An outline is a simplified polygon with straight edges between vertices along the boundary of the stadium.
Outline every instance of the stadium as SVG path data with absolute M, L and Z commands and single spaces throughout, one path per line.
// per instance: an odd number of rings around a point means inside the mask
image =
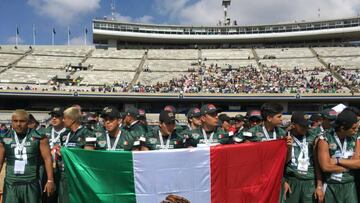
M 225 25 L 213 27 L 201 27 L 126 23 L 110 20 L 93 20 L 93 46 L 87 46 L 21 46 L 2 45 L 0 50 L 2 79 L 0 81 L 2 98 L 1 103 L 2 109 L 15 109 L 14 103 L 19 107 L 29 107 L 35 110 L 46 111 L 52 108 L 46 103 L 54 98 L 62 105 L 77 103 L 87 106 L 95 111 L 100 110 L 102 106 L 94 105 L 92 101 L 104 100 L 123 107 L 136 101 L 136 105 L 151 113 L 159 112 L 161 106 L 158 101 L 175 102 L 183 112 L 187 107 L 201 104 L 203 100 L 211 101 L 222 106 L 227 110 L 246 111 L 260 106 L 263 101 L 272 100 L 281 101 L 290 113 L 294 110 L 319 111 L 325 103 L 356 105 L 359 100 L 359 71 L 360 53 L 356 43 L 360 35 L 360 17 L 353 18 L 288 24 L 258 25 L 245 27 Z
M 0 45 L 0 124 L 11 125 L 10 117 L 15 109 L 25 109 L 32 114 L 41 125 L 49 125 L 54 107 L 81 106 L 83 112 L 102 113 L 105 107 L 113 106 L 123 113 L 134 107 L 145 110 L 148 124 L 158 125 L 165 106 L 170 105 L 176 108 L 176 122 L 186 127 L 188 120 L 187 113 L 192 106 L 199 108 L 211 103 L 229 116 L 244 115 L 253 110 L 260 110 L 265 102 L 274 102 L 280 105 L 287 124 L 293 112 L 302 111 L 309 115 L 314 115 L 338 104 L 360 108 L 360 16 L 353 17 L 284 23 L 239 25 L 228 17 L 228 8 L 231 4 L 231 0 L 223 0 L 224 18 L 215 26 L 159 24 L 120 21 L 110 17 L 92 19 L 92 45 Z M 279 148 L 285 147 L 273 144 Z

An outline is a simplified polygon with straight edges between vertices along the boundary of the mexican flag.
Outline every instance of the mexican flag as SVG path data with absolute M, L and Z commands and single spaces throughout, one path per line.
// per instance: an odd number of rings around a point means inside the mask
M 111 151 L 88 151 L 80 149 L 73 149 L 63 148 L 62 152 L 70 194 L 70 201 L 79 203 L 83 202 L 134 203 L 158 203 L 166 199 L 167 195 L 175 195 L 185 198 L 193 203 L 222 203 L 251 202 L 278 203 L 280 194 L 281 182 L 287 151 L 285 140 L 279 140 L 259 143 L 250 143 L 231 145 L 221 145 L 209 147 L 159 151 L 137 152 Z

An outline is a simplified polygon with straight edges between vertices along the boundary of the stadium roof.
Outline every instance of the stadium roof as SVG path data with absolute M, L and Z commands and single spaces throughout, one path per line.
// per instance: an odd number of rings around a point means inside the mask
M 240 44 L 263 43 L 292 42 L 314 41 L 319 40 L 355 41 L 360 40 L 360 17 L 349 18 L 308 22 L 302 22 L 258 25 L 242 26 L 198 26 L 176 25 L 144 24 L 122 22 L 104 19 L 106 20 L 93 19 L 93 38 L 95 44 L 104 42 L 106 43 L 111 40 L 122 42 L 150 43 L 154 44 L 158 43 L 162 44 L 166 43 L 173 44 L 218 44 L 231 43 Z

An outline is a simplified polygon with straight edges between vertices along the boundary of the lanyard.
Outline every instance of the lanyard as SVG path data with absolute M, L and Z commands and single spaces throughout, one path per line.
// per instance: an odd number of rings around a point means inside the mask
M 324 132 L 324 129 L 321 125 L 320 127 L 320 131 L 323 132 Z
M 60 137 L 60 136 L 66 129 L 67 128 L 63 128 L 63 129 L 59 131 L 55 131 L 54 126 L 51 131 L 51 139 L 49 140 L 50 142 L 51 149 L 55 144 L 55 143 L 59 141 Z M 56 132 L 57 136 L 55 138 L 55 134 Z
M 338 146 L 340 147 L 342 158 L 346 157 L 345 156 L 345 155 L 347 148 L 347 140 L 345 137 L 344 141 L 343 145 L 342 145 L 338 136 L 334 131 L 334 136 Z
M 167 149 L 165 150 L 169 149 L 171 137 L 171 136 L 170 134 L 166 142 L 166 144 L 164 147 L 164 143 L 161 131 L 159 129 L 159 135 L 160 145 L 161 149 Z
M 16 146 L 20 152 L 21 154 L 23 150 L 23 148 L 24 148 L 27 136 L 24 137 L 21 143 L 20 144 L 19 139 L 17 135 L 16 131 L 14 131 L 14 136 L 16 144 Z
M 294 136 L 293 135 L 294 142 L 299 146 L 301 151 L 298 157 L 298 160 L 302 158 L 305 158 L 303 159 L 307 160 L 309 159 L 308 150 L 308 144 L 306 138 L 306 136 L 303 136 L 302 143 Z M 295 156 L 294 147 L 293 145 L 292 152 L 292 162 L 295 163 Z
M 273 139 L 270 138 L 269 134 L 264 125 L 262 127 L 264 133 L 267 140 L 275 140 L 277 135 L 275 129 L 274 130 L 273 135 Z
M 121 130 L 119 128 L 119 132 L 114 142 L 113 146 L 111 146 L 110 137 L 108 133 L 109 132 L 106 132 L 107 140 L 107 150 L 116 150 L 116 147 L 120 138 L 121 134 Z
M 208 140 L 207 135 L 204 129 L 202 129 L 203 135 L 205 142 L 205 144 L 210 145 L 213 141 L 214 132 L 211 133 L 209 138 Z
M 70 131 L 68 134 L 64 145 L 65 145 L 66 148 L 70 139 L 71 131 L 71 130 Z M 81 124 L 76 130 L 74 133 L 74 136 L 78 130 L 82 128 Z
M 238 133 L 240 133 L 244 128 L 242 125 L 240 129 L 239 127 Z

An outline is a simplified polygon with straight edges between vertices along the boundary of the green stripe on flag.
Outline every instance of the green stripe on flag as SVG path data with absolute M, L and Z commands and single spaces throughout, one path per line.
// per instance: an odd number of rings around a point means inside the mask
M 135 193 L 133 167 L 133 160 L 131 152 L 119 151 L 112 152 L 106 151 L 90 151 L 79 149 L 62 148 L 61 152 L 65 163 L 66 178 L 68 182 L 70 197 L 70 202 L 75 202 L 79 203 L 84 202 L 95 202 L 114 203 L 112 202 L 131 203 L 136 202 L 136 197 Z

